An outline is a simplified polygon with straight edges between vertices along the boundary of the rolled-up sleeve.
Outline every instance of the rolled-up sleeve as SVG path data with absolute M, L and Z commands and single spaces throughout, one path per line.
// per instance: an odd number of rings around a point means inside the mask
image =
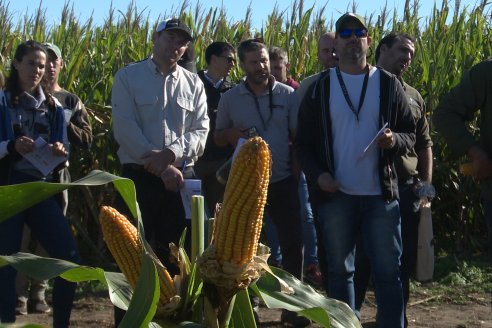
M 480 109 L 484 110 L 486 101 L 490 95 L 487 91 L 487 85 L 492 80 L 489 75 L 492 70 L 492 61 L 484 61 L 471 68 L 469 71 L 464 74 L 459 84 L 452 88 L 449 93 L 442 98 L 438 106 L 434 111 L 433 116 L 433 121 L 435 129 L 442 135 L 448 144 L 452 157 L 456 157 L 462 155 L 477 142 L 472 134 L 467 128 L 465 122 L 473 119 L 476 112 Z

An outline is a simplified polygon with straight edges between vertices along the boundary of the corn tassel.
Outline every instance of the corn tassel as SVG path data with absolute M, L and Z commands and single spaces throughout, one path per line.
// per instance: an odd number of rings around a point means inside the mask
M 99 219 L 101 224 L 104 239 L 111 253 L 115 259 L 119 267 L 133 288 L 135 288 L 138 278 L 140 274 L 143 250 L 142 244 L 138 236 L 137 228 L 123 215 L 113 208 L 108 206 L 101 206 Z M 159 306 L 165 306 L 176 294 L 175 286 L 167 270 L 156 265 L 160 284 L 160 293 Z
M 220 263 L 228 262 L 233 264 L 242 265 L 250 262 L 256 254 L 262 223 L 264 208 L 267 197 L 271 163 L 270 152 L 266 143 L 259 136 L 250 139 L 242 145 L 232 166 L 225 192 L 224 200 L 217 219 L 214 240 L 217 258 Z

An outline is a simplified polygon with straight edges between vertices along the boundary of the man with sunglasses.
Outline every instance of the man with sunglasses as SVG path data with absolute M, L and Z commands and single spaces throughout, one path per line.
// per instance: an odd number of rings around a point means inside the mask
M 417 126 L 416 133 L 416 143 L 410 151 L 395 159 L 396 172 L 398 177 L 400 203 L 401 224 L 403 251 L 401 259 L 401 278 L 403 290 L 403 296 L 405 309 L 409 299 L 409 284 L 410 278 L 415 272 L 417 260 L 418 228 L 420 217 L 420 197 L 415 194 L 415 187 L 421 186 L 425 183 L 430 186 L 432 179 L 432 143 L 429 132 L 429 126 L 425 115 L 426 111 L 425 103 L 419 92 L 403 81 L 402 76 L 411 63 L 415 53 L 415 39 L 409 35 L 401 33 L 389 33 L 379 43 L 375 52 L 375 58 L 378 66 L 396 75 L 402 85 Z M 360 311 L 364 299 L 370 276 L 370 265 L 362 245 L 357 247 L 355 279 L 355 303 L 357 311 Z M 405 328 L 409 325 L 405 314 Z
M 292 160 L 289 142 L 294 136 L 297 122 L 298 100 L 292 88 L 276 81 L 270 73 L 269 56 L 266 46 L 257 39 L 242 41 L 238 48 L 239 65 L 247 76 L 238 85 L 224 94 L 219 101 L 214 139 L 218 146 L 232 145 L 236 147 L 239 138 L 248 138 L 248 131 L 253 130 L 267 142 L 272 153 L 272 173 L 268 190 L 268 197 L 265 209 L 277 228 L 280 245 L 283 255 L 283 269 L 302 280 L 302 270 L 303 266 L 301 224 L 299 205 L 299 200 L 297 196 L 297 182 L 292 171 Z M 298 327 L 305 327 L 310 323 L 307 318 L 299 316 L 294 312 L 283 310 L 281 317 L 282 322 Z
M 233 46 L 226 42 L 217 41 L 210 44 L 205 51 L 205 60 L 207 64 L 207 69 L 199 71 L 198 75 L 204 84 L 207 97 L 208 113 L 210 120 L 210 130 L 207 140 L 203 156 L 199 159 L 195 165 L 195 172 L 202 181 L 202 189 L 207 205 L 207 210 L 210 217 L 214 216 L 216 204 L 222 201 L 225 189 L 225 185 L 219 182 L 216 177 L 216 171 L 229 159 L 232 154 L 233 150 L 232 146 L 218 147 L 213 140 L 218 105 L 221 95 L 236 85 L 228 78 L 230 72 L 235 65 L 236 59 L 235 50 Z
M 355 311 L 353 281 L 356 238 L 361 234 L 366 252 L 370 261 L 375 284 L 379 318 L 379 327 L 403 327 L 403 300 L 399 269 L 399 262 L 402 250 L 398 196 L 398 184 L 394 163 L 395 157 L 405 153 L 414 146 L 415 138 L 415 124 L 402 87 L 395 76 L 368 64 L 366 58 L 372 40 L 363 18 L 353 13 L 346 13 L 337 20 L 335 46 L 339 61 L 338 66 L 332 69 L 309 89 L 301 104 L 299 116 L 296 143 L 297 154 L 307 178 L 312 187 L 310 195 L 316 208 L 321 230 L 321 244 L 325 251 L 328 276 L 325 287 L 329 296 L 345 302 Z

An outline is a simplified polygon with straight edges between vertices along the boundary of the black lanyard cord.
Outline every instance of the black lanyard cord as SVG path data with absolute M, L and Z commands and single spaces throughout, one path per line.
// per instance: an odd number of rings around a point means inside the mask
M 267 120 L 265 121 L 261 113 L 260 106 L 258 98 L 255 93 L 251 90 L 246 80 L 245 84 L 246 88 L 252 93 L 255 103 L 255 106 L 258 114 L 262 122 L 262 124 L 264 131 L 266 131 L 269 123 L 273 115 L 273 84 L 269 79 L 268 83 L 269 91 L 269 115 Z
M 364 78 L 363 84 L 360 97 L 359 104 L 357 111 L 356 111 L 354 106 L 350 99 L 347 89 L 347 88 L 343 80 L 340 70 L 338 66 L 336 68 L 336 72 L 338 80 L 346 101 L 350 109 L 354 114 L 356 117 L 357 121 L 359 121 L 359 114 L 364 102 L 365 97 L 367 89 L 368 80 L 369 74 L 369 65 L 366 65 L 365 69 L 366 71 Z

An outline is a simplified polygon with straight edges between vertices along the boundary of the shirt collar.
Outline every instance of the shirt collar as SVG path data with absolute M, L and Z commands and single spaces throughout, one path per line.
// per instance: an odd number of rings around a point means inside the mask
M 152 72 L 156 74 L 163 75 L 156 64 L 153 60 L 153 55 L 151 54 L 149 58 L 147 60 L 148 67 L 150 68 Z M 167 75 L 171 75 L 174 79 L 177 79 L 178 77 L 179 72 L 181 68 L 179 65 L 176 65 L 174 69 Z
M 279 81 L 278 83 L 273 75 L 270 75 L 269 78 L 269 82 L 272 83 L 272 94 L 274 95 L 279 93 L 278 87 Z M 241 94 L 251 94 L 251 93 L 246 86 L 246 77 L 244 77 L 244 78 L 240 80 L 239 88 L 240 87 Z M 267 95 L 269 90 L 268 87 L 262 95 Z
M 21 93 L 20 98 L 20 102 L 21 106 L 27 109 L 32 108 L 38 109 L 44 102 L 46 99 L 46 97 L 41 86 L 38 85 L 37 90 L 37 96 L 34 96 L 26 92 Z
M 226 78 L 219 79 L 215 84 L 214 82 L 210 76 L 208 74 L 208 70 L 207 70 L 203 72 L 204 76 L 211 85 L 216 89 L 220 89 L 225 79 Z

